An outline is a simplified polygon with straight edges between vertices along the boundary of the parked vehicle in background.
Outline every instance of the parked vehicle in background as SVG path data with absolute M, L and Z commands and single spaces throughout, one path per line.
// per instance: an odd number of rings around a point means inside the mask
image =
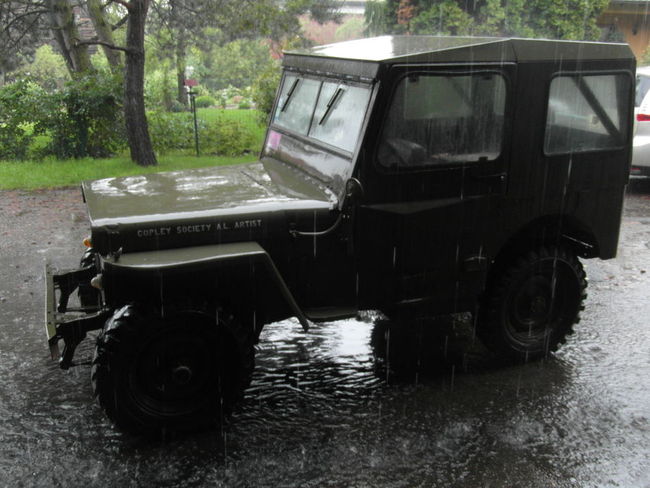
M 635 114 L 632 163 L 630 171 L 631 175 L 638 176 L 650 176 L 650 66 L 637 68 L 636 75 Z
M 379 310 L 398 323 L 437 314 L 473 312 L 478 334 L 498 356 L 519 362 L 545 357 L 565 340 L 580 316 L 587 283 L 579 257 L 608 259 L 615 257 L 631 152 L 635 59 L 627 45 L 522 39 L 397 36 L 358 40 L 285 54 L 284 71 L 259 163 L 85 182 L 82 188 L 89 214 L 92 235 L 80 269 L 67 272 L 48 271 L 46 326 L 51 353 L 57 358 L 59 341 L 65 342 L 60 366 L 71 367 L 75 348 L 90 330 L 101 329 L 92 366 L 92 387 L 107 415 L 122 428 L 151 434 L 198 428 L 219 421 L 251 379 L 255 345 L 265 324 L 295 316 L 307 331 L 310 323 L 354 316 L 361 310 Z M 78 287 L 82 310 L 69 311 L 68 298 Z

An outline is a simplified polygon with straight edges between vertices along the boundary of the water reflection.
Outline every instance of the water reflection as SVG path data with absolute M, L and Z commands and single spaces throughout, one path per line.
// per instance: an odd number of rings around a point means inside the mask
M 42 263 L 33 255 L 43 244 L 24 240 L 24 230 L 33 221 L 36 208 L 46 212 L 50 223 L 39 222 L 31 234 L 51 235 L 54 247 L 48 249 L 61 262 L 76 263 L 81 250 L 72 248 L 69 242 L 80 242 L 88 230 L 81 226 L 69 232 L 69 214 L 84 211 L 78 194 L 58 192 L 55 199 L 69 198 L 67 211 L 51 208 L 52 192 L 30 194 L 29 213 L 17 215 L 18 206 L 0 205 L 0 231 L 8 245 L 0 255 L 0 320 L 2 336 L 0 343 L 0 470 L 3 486 L 266 487 L 452 487 L 523 486 L 527 488 L 609 486 L 645 488 L 650 477 L 650 400 L 648 390 L 650 371 L 647 326 L 648 297 L 649 184 L 632 180 L 617 260 L 587 262 L 590 285 L 588 302 L 575 333 L 551 360 L 519 366 L 499 366 L 474 342 L 470 320 L 425 329 L 445 332 L 435 340 L 416 339 L 416 351 L 431 352 L 432 369 L 401 370 L 397 341 L 388 340 L 388 355 L 382 353 L 381 339 L 387 337 L 379 316 L 321 324 L 305 335 L 296 320 L 269 325 L 258 348 L 258 365 L 252 387 L 232 420 L 221 430 L 206 432 L 159 444 L 116 431 L 98 406 L 93 405 L 88 365 L 63 372 L 49 358 L 42 330 Z M 80 345 L 79 360 L 92 357 L 92 341 Z

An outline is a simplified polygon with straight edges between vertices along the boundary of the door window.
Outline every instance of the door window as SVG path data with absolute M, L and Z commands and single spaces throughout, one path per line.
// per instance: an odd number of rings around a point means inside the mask
M 433 165 L 494 160 L 501 154 L 506 91 L 506 82 L 500 74 L 483 72 L 470 74 L 411 74 L 400 81 L 394 94 L 382 134 L 378 157 L 380 164 L 387 167 L 424 167 Z

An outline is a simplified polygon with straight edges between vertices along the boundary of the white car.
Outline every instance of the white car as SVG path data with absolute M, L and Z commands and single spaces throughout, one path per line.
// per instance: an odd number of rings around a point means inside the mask
M 630 173 L 631 175 L 650 176 L 650 66 L 639 67 L 636 72 L 635 122 L 635 130 L 633 142 L 633 154 Z

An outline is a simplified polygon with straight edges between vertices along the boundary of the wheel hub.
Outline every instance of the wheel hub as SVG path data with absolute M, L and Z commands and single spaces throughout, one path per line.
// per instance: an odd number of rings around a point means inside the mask
M 516 329 L 530 333 L 534 330 L 543 331 L 546 327 L 553 309 L 552 298 L 552 288 L 548 279 L 542 276 L 536 276 L 530 278 L 526 284 L 514 296 L 513 325 Z
M 548 304 L 547 300 L 545 296 L 537 295 L 532 298 L 530 306 L 530 310 L 531 316 L 539 319 L 547 316 L 548 312 Z
M 185 365 L 180 365 L 174 368 L 173 368 L 171 376 L 172 380 L 176 385 L 181 386 L 189 384 L 192 379 L 193 373 L 191 368 Z

